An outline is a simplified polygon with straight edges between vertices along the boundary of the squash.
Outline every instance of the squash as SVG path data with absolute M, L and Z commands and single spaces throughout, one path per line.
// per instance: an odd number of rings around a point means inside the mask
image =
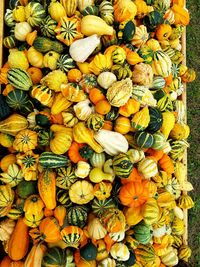
M 82 238 L 83 234 L 83 232 L 79 227 L 75 226 L 66 226 L 65 228 L 61 230 L 61 235 L 63 240 L 67 245 L 67 247 L 72 247 L 77 248 L 79 246 L 81 238 Z
M 19 218 L 9 240 L 8 245 L 8 253 L 9 257 L 13 260 L 21 260 L 27 254 L 28 250 L 29 243 L 28 226 L 24 223 L 23 218 Z M 19 237 L 21 240 L 21 242 L 19 242 Z
M 147 106 L 145 107 L 139 111 L 135 113 L 131 121 L 131 126 L 135 129 L 140 131 L 146 129 L 148 127 L 150 120 L 149 109 Z
M 170 57 L 164 52 L 160 50 L 159 50 L 155 52 L 153 58 L 152 68 L 155 75 L 160 75 L 164 77 L 165 78 L 169 76 L 171 72 L 172 63 Z
M 148 132 L 149 131 L 152 133 L 154 133 L 158 131 L 161 127 L 163 122 L 162 114 L 158 108 L 150 107 L 149 108 L 150 121 L 147 128 Z
M 140 63 L 134 66 L 134 67 L 132 79 L 134 83 L 142 85 L 148 85 L 152 84 L 153 80 L 153 72 L 151 66 L 144 63 Z
M 0 180 L 6 184 L 8 184 L 12 187 L 14 187 L 20 183 L 18 182 L 21 182 L 23 178 L 23 176 L 22 172 L 19 167 L 19 166 L 15 164 L 10 164 L 8 168 L 5 173 L 1 173 L 1 175 Z
M 26 39 L 27 34 L 31 32 L 32 30 L 32 29 L 29 23 L 27 22 L 19 22 L 21 23 L 16 23 L 14 31 L 14 35 L 17 40 L 21 41 L 25 41 Z
M 95 141 L 94 136 L 91 130 L 88 129 L 83 122 L 80 122 L 76 124 L 73 129 L 73 134 L 74 140 L 78 143 L 85 143 L 89 145 L 95 152 L 100 153 L 103 151 L 103 148 Z M 101 129 L 99 132 L 102 131 Z
M 149 198 L 145 204 L 142 208 L 142 215 L 144 219 L 144 222 L 148 225 L 152 225 L 158 222 L 159 217 L 160 213 L 160 211 L 157 202 L 154 198 Z
M 175 117 L 173 113 L 171 112 L 165 111 L 167 112 L 163 112 L 162 114 L 163 120 L 162 126 L 160 130 L 164 135 L 166 139 L 167 139 L 171 131 L 174 127 L 175 123 Z
M 93 168 L 90 172 L 89 177 L 90 181 L 92 181 L 94 183 L 99 183 L 103 181 L 103 180 L 107 180 L 112 182 L 114 177 L 113 176 L 113 175 L 109 173 L 105 173 L 100 169 L 96 167 L 97 168 Z
M 10 53 L 8 57 L 8 63 L 11 69 L 12 68 L 20 68 L 26 70 L 28 69 L 29 65 L 27 58 L 23 51 L 20 51 L 10 50 Z
M 37 145 L 37 133 L 28 129 L 24 129 L 26 130 L 21 130 L 15 137 L 15 139 L 13 143 L 13 148 L 14 146 L 15 150 L 22 152 L 26 152 L 25 153 L 30 150 L 35 149 Z
M 80 160 L 77 164 L 77 167 L 75 171 L 75 175 L 79 178 L 83 178 L 82 179 L 86 178 L 89 174 L 90 170 L 90 166 L 87 162 L 81 161 Z M 84 155 L 80 153 L 82 156 Z M 82 151 L 80 150 L 79 150 L 80 152 Z
M 26 129 L 28 127 L 28 123 L 25 117 L 22 116 L 18 114 L 12 114 L 6 119 L 0 122 L 0 132 L 8 134 L 14 136 L 19 132 L 22 130 Z
M 70 17 L 74 15 L 76 11 L 76 9 L 78 5 L 78 1 L 76 0 L 71 0 L 73 1 L 67 0 L 62 0 L 60 1 L 64 8 L 65 8 L 66 14 L 69 18 Z
M 149 37 L 146 26 L 142 25 L 141 25 L 137 27 L 136 28 L 135 33 L 132 40 L 131 39 L 131 43 L 135 46 L 139 48 L 144 45 L 147 41 Z
M 45 65 L 43 65 L 43 61 L 44 59 L 43 54 L 38 51 L 33 47 L 30 47 L 28 50 L 27 54 L 28 60 L 31 65 L 35 67 L 41 68 Z
M 120 242 L 121 243 L 117 243 L 112 246 L 110 252 L 111 256 L 115 259 L 121 262 L 122 260 L 123 262 L 128 260 L 130 256 L 130 253 L 127 246 L 124 244 Z
M 65 217 L 66 217 L 66 208 L 64 206 L 60 205 L 61 206 L 57 206 L 54 210 L 54 217 L 57 219 L 60 226 L 63 226 Z
M 127 103 L 132 93 L 132 83 L 129 77 L 127 79 L 115 82 L 111 86 L 107 91 L 106 97 L 112 106 L 118 107 L 122 106 Z
M 102 55 L 104 54 L 98 53 L 93 59 L 90 63 L 89 66 L 89 70 L 93 73 L 98 76 L 101 72 L 105 71 L 109 71 L 111 69 L 112 65 L 112 59 L 106 54 Z
M 88 16 L 84 16 L 81 21 L 81 32 L 86 36 L 90 36 L 94 34 L 101 35 L 112 35 L 113 33 L 113 28 L 107 24 L 104 20 L 96 16 L 92 15 L 86 15 Z
M 126 0 L 122 2 L 120 1 L 115 1 L 114 8 L 114 15 L 115 21 L 120 22 L 126 21 L 128 19 L 130 20 L 135 18 L 137 12 L 137 8 L 135 4 L 130 0 Z
M 43 37 L 36 37 L 36 38 L 33 43 L 34 48 L 38 51 L 42 53 L 46 53 L 50 51 L 54 51 L 58 53 L 62 53 L 64 49 L 64 47 L 61 42 L 54 40 L 49 39 L 51 38 Z
M 73 184 L 70 188 L 69 191 L 69 195 L 70 199 L 73 203 L 80 204 L 85 204 L 91 201 L 94 197 L 93 192 L 93 188 L 92 184 L 84 180 L 82 181 L 78 181 Z
M 120 133 L 122 134 L 126 134 L 130 131 L 131 127 L 131 123 L 129 119 L 125 117 L 121 116 L 120 117 L 119 116 L 115 122 L 115 125 L 114 129 L 115 131 Z
M 92 243 L 89 243 L 87 244 L 80 249 L 80 253 L 81 257 L 87 261 L 91 261 L 96 259 L 97 254 L 97 250 L 96 246 Z
M 51 2 L 48 8 L 48 13 L 50 14 L 51 18 L 57 22 L 59 22 L 60 18 L 64 17 L 65 15 L 66 17 L 66 13 L 65 9 L 62 4 L 57 1 L 51 1 Z
M 47 170 L 45 172 L 40 174 L 38 182 L 38 187 L 40 195 L 45 205 L 48 209 L 54 209 L 56 206 L 56 176 L 54 172 Z
M 46 247 L 44 244 L 38 243 L 40 244 L 35 244 L 31 249 L 31 250 L 27 256 L 26 261 L 25 259 L 24 267 L 32 267 L 30 266 L 35 267 L 40 266 L 42 264 L 42 260 L 47 248 Z
M 26 42 L 31 46 L 33 45 L 33 43 L 37 36 L 37 30 L 36 30 L 32 32 L 27 34 L 26 38 Z
M 78 119 L 83 121 L 87 120 L 90 115 L 94 112 L 94 109 L 91 103 L 87 98 L 86 100 L 82 101 L 81 101 L 75 105 L 74 106 L 73 108 L 75 112 L 76 116 Z
M 104 120 L 102 116 L 97 114 L 91 114 L 88 118 L 86 124 L 88 128 L 95 131 L 96 132 L 100 130 L 103 126 L 104 122 Z
M 171 9 L 174 14 L 174 18 L 175 20 L 174 24 L 177 25 L 182 25 L 186 26 L 188 25 L 190 20 L 190 16 L 188 10 L 183 7 L 179 6 L 181 5 L 173 4 L 173 7 L 172 5 Z
M 124 231 L 125 229 L 125 217 L 123 213 L 123 212 L 116 208 L 113 208 L 115 209 L 108 210 L 103 213 L 100 218 L 100 220 L 103 224 L 108 232 L 111 233 L 120 231 Z
M 90 237 L 97 240 L 101 239 L 105 237 L 107 233 L 107 231 L 101 223 L 99 219 L 94 217 L 90 220 L 89 220 L 87 228 L 89 236 Z
M 60 248 L 56 246 L 55 247 L 49 248 L 42 254 L 44 254 L 43 257 L 41 264 L 43 265 L 40 265 L 46 267 L 49 266 L 60 267 L 64 267 L 66 263 L 66 255 L 65 251 Z
M 42 200 L 39 195 L 32 195 L 30 196 L 25 200 L 24 207 L 23 209 L 26 214 L 31 214 L 36 215 L 42 212 L 43 209 L 45 205 L 44 204 Z
M 119 133 L 106 130 L 103 129 L 95 133 L 94 139 L 102 146 L 107 154 L 112 155 L 117 155 L 121 152 L 126 153 L 128 149 L 128 143 L 125 137 Z
M 60 239 L 61 241 L 60 228 L 57 221 L 54 217 L 48 217 L 44 219 L 43 219 L 39 226 L 40 239 L 46 241 L 44 242 L 51 243 L 58 242 Z M 29 233 L 30 235 L 30 232 Z
M 69 207 L 67 215 L 67 220 L 70 225 L 79 226 L 77 227 L 83 228 L 85 225 L 87 220 L 88 214 L 87 215 L 88 210 L 86 206 L 82 205 L 83 206 L 76 205 L 75 206 Z
M 32 27 L 39 26 L 43 19 L 46 17 L 46 13 L 44 7 L 39 3 L 34 2 L 30 2 L 30 3 L 26 5 L 25 9 L 26 19 L 27 21 Z
M 158 172 L 157 163 L 155 159 L 150 157 L 148 157 L 144 158 L 141 162 L 140 160 L 138 167 L 138 171 L 143 175 L 145 179 L 150 179 L 150 178 L 155 176 Z
M 121 153 L 119 154 L 113 158 L 113 168 L 116 175 L 117 176 L 120 178 L 127 178 L 130 174 L 132 170 L 133 166 L 131 161 L 128 155 L 126 154 Z
M 12 86 L 13 84 L 14 88 L 19 89 L 26 91 L 28 91 L 32 85 L 32 81 L 30 76 L 27 71 L 24 70 L 19 68 L 12 68 L 8 71 L 7 75 L 8 81 Z
M 4 19 L 5 23 L 8 27 L 12 27 L 15 26 L 16 22 L 14 21 L 13 14 L 13 10 L 7 8 L 5 11 Z
M 141 148 L 148 148 L 152 147 L 154 140 L 154 139 L 153 135 L 147 132 L 141 132 L 143 131 L 139 132 L 139 131 L 135 134 L 134 138 L 137 146 Z
M 38 82 L 42 79 L 43 75 L 41 70 L 39 69 L 41 68 L 34 67 L 30 67 L 27 71 L 29 74 L 34 85 L 38 83 L 40 83 Z
M 15 227 L 15 222 L 13 220 L 9 219 L 4 219 L 6 220 L 1 221 L 0 226 L 0 240 L 3 241 L 7 241 L 9 240 L 12 233 Z
M 86 38 L 74 41 L 70 46 L 69 51 L 70 55 L 76 62 L 80 62 L 82 63 L 86 61 L 87 59 L 94 51 L 98 46 L 100 43 L 100 39 L 95 33 L 94 35 L 87 37 Z
M 54 31 L 57 25 L 57 22 L 50 17 L 52 16 L 47 16 L 40 24 L 40 28 L 42 35 L 42 36 L 47 37 L 53 37 L 55 36 L 55 32 Z

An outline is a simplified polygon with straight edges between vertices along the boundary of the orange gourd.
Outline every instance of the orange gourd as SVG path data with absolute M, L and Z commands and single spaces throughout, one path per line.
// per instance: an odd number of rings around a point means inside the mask
M 123 106 L 122 105 L 119 109 L 119 114 L 124 116 L 125 117 L 129 117 L 135 113 L 139 111 L 140 107 L 140 103 L 137 100 L 133 99 L 130 98 L 127 103 Z
M 186 83 L 192 82 L 193 81 L 196 79 L 196 71 L 195 73 L 194 69 L 190 68 L 188 68 L 185 73 L 181 76 L 181 80 Z
M 56 174 L 53 172 L 49 170 L 46 170 L 46 171 L 40 174 L 38 181 L 38 188 L 40 196 L 44 203 L 46 207 L 46 208 L 50 209 L 50 210 L 55 208 L 56 206 Z
M 56 124 L 63 125 L 63 119 L 62 112 L 60 113 L 52 115 L 51 113 L 51 118 L 52 124 Z
M 125 221 L 125 217 L 122 211 L 116 208 L 111 208 L 113 209 L 106 210 L 101 216 L 100 220 L 103 225 L 109 233 L 114 233 L 120 231 L 124 231 L 125 229 L 125 225 L 126 225 Z
M 23 218 L 19 218 L 12 234 L 8 243 L 8 254 L 11 259 L 17 261 L 23 259 L 27 253 L 29 245 L 29 238 L 28 231 L 28 227 L 24 222 Z M 20 239 L 20 243 L 19 241 Z
M 131 123 L 129 119 L 125 117 L 121 116 L 120 116 L 116 119 L 115 124 L 114 131 L 115 129 L 115 131 L 120 133 L 123 134 L 127 134 L 131 129 Z
M 140 182 L 142 181 L 142 177 L 139 173 L 137 169 L 138 168 L 133 168 L 128 178 L 125 179 L 121 179 L 121 182 L 123 185 L 131 182 Z
M 29 74 L 32 80 L 33 84 L 38 84 L 42 78 L 43 76 L 41 69 L 36 67 L 30 67 L 27 71 Z
M 119 198 L 121 202 L 124 206 L 133 207 L 138 207 L 142 205 L 148 200 L 149 194 L 148 189 L 145 182 L 143 181 L 141 182 L 131 182 L 126 184 L 121 187 L 119 195 Z
M 112 131 L 113 127 L 113 125 L 112 121 L 104 121 L 104 124 L 102 128 L 103 129 L 107 130 Z
M 172 27 L 168 24 L 161 24 L 157 27 L 156 32 L 156 38 L 160 41 L 162 41 L 168 39 L 172 33 Z
M 95 110 L 96 112 L 102 115 L 105 115 L 109 113 L 111 109 L 111 107 L 110 103 L 106 100 L 100 100 L 97 104 L 96 102 Z
M 74 143 L 73 141 L 68 151 L 68 155 L 70 160 L 74 163 L 78 163 L 80 161 L 85 161 L 87 160 L 82 157 L 81 156 L 79 152 L 79 149 L 85 145 L 83 144 L 79 144 L 74 141 Z
M 8 84 L 7 75 L 7 73 L 9 69 L 5 67 L 1 68 L 0 69 L 0 84 Z
M 44 211 L 44 216 L 46 217 L 50 217 L 54 215 L 54 211 L 50 209 L 47 209 L 45 206 Z
M 108 234 L 103 238 L 105 239 L 103 239 L 106 245 L 106 248 L 108 252 L 110 251 L 112 246 L 115 242 L 113 239 L 112 240 L 109 234 Z
M 33 44 L 33 43 L 37 36 L 37 31 L 36 30 L 32 32 L 27 34 L 26 37 L 26 41 L 31 47 Z
M 173 75 L 171 73 L 169 76 L 164 78 L 166 83 L 166 86 L 170 85 L 172 83 L 173 79 Z
M 127 52 L 127 56 L 126 58 L 127 62 L 131 65 L 135 65 L 144 61 L 144 59 L 140 57 L 137 53 L 131 50 L 129 50 L 128 54 Z
M 99 101 L 104 100 L 106 99 L 103 93 L 100 89 L 96 88 L 94 88 L 90 90 L 89 93 L 89 98 L 93 104 L 97 104 Z
M 5 256 L 2 260 L 0 264 L 0 267 L 10 267 L 10 265 L 12 261 L 9 257 L 10 256 Z
M 2 94 L 5 96 L 7 96 L 10 92 L 14 90 L 14 88 L 11 84 L 7 84 L 5 88 L 6 89 L 4 89 Z
M 174 165 L 172 159 L 166 154 L 164 154 L 162 158 L 159 161 L 160 168 L 166 172 L 166 173 L 170 174 L 174 173 L 175 169 L 174 170 Z
M 60 226 L 63 226 L 65 217 L 66 217 L 66 212 L 67 214 L 66 208 L 64 206 L 60 205 L 61 206 L 57 206 L 54 211 L 54 216 L 57 220 Z
M 60 229 L 59 225 L 57 221 L 54 217 L 48 217 L 44 219 L 43 219 L 39 226 L 40 236 L 41 234 L 40 239 L 43 240 L 48 243 L 54 243 L 59 241 L 60 239 L 61 241 Z
M 81 71 L 75 68 L 70 70 L 69 71 L 67 75 L 69 83 L 70 82 L 78 82 L 82 79 L 82 75 Z
M 175 22 L 174 23 L 175 25 L 179 25 L 180 24 L 186 26 L 188 25 L 190 20 L 190 16 L 188 10 L 181 6 L 177 4 L 174 4 L 171 8 L 172 12 L 173 10 Z
M 164 153 L 162 150 L 155 150 L 151 148 L 149 148 L 146 152 L 148 155 L 149 156 L 155 157 L 153 158 L 156 159 L 158 161 L 163 157 Z
M 172 0 L 171 2 L 174 4 L 176 4 L 182 7 L 186 6 L 185 5 L 185 0 Z
M 16 156 L 13 154 L 9 154 L 5 156 L 1 159 L 0 164 L 0 166 L 3 172 L 6 172 L 7 168 L 8 170 L 9 165 L 15 163 L 16 161 Z

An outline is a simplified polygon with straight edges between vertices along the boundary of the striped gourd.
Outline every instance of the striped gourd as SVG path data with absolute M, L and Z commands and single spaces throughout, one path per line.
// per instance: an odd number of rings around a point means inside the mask
M 95 198 L 92 203 L 92 209 L 93 213 L 97 215 L 98 217 L 100 216 L 106 211 L 110 209 L 115 208 L 115 204 L 112 198 L 108 198 L 104 200 L 100 200 L 96 198 Z
M 101 1 L 103 2 L 99 5 L 99 8 L 100 14 L 105 13 L 113 13 L 114 11 L 114 9 L 112 3 L 109 1 L 103 0 L 105 1 Z
M 165 79 L 161 76 L 154 76 L 152 85 L 151 86 L 152 89 L 159 90 L 164 88 L 166 83 Z
M 147 87 L 138 85 L 133 85 L 132 95 L 132 99 L 133 98 L 138 101 L 141 101 L 147 90 Z
M 48 16 L 41 22 L 40 26 L 41 32 L 44 37 L 54 37 L 55 35 L 55 31 L 54 31 L 57 25 L 57 22 L 54 20 L 49 16 Z
M 169 76 L 171 72 L 172 63 L 170 58 L 166 53 L 161 50 L 157 50 L 159 51 L 154 52 L 153 61 L 152 65 L 153 71 L 155 75 L 160 75 L 164 77 L 164 78 Z
M 137 132 L 136 133 L 134 137 L 137 145 L 141 148 L 150 148 L 153 144 L 154 139 L 153 135 L 147 132 L 141 131 L 140 133 L 139 131 Z
M 106 157 L 105 156 L 104 152 L 101 153 L 97 153 L 95 151 L 90 159 L 90 162 L 93 167 L 102 168 L 105 162 Z
M 173 247 L 178 248 L 182 245 L 183 241 L 182 237 L 177 235 L 173 235 L 173 241 L 174 239 L 173 246 Z
M 152 231 L 151 226 L 147 224 L 143 221 L 140 222 L 140 223 L 135 226 L 134 226 L 133 230 L 134 232 L 134 236 L 137 241 L 141 244 L 145 245 L 149 243 L 151 239 L 152 235 Z
M 0 122 L 0 132 L 8 134 L 14 136 L 20 131 L 26 129 L 28 126 L 28 122 L 25 117 L 22 116 L 18 114 L 12 114 L 6 119 Z
M 7 77 L 8 81 L 11 85 L 17 89 L 21 89 L 22 90 L 27 91 L 31 88 L 32 84 L 32 81 L 30 75 L 26 71 L 19 68 L 11 68 L 8 72 Z
M 78 2 L 77 0 L 61 0 L 60 2 L 63 6 L 65 8 L 66 14 L 69 18 L 70 17 L 74 15 L 75 14 Z
M 142 47 L 138 50 L 139 57 L 140 55 L 141 59 L 142 57 L 144 61 L 143 62 L 147 64 L 151 64 L 153 59 L 153 50 L 147 46 L 146 45 Z
M 98 131 L 102 128 L 104 124 L 104 120 L 102 116 L 97 114 L 91 114 L 88 118 L 86 124 L 89 129 L 96 131 Z
M 178 64 L 172 63 L 172 72 L 173 78 L 174 78 L 178 77 L 180 72 L 180 68 Z
M 174 102 L 175 110 L 177 113 L 177 122 L 180 123 L 185 121 L 186 112 L 185 110 L 185 106 L 182 100 L 177 100 L 175 101 Z
M 61 231 L 61 235 L 63 240 L 67 245 L 68 247 L 72 247 L 77 248 L 79 245 L 81 238 L 83 234 L 83 232 L 79 227 L 75 226 L 68 226 L 66 227 Z
M 159 216 L 160 211 L 156 200 L 153 198 L 149 198 L 147 202 L 144 205 L 142 209 L 142 213 L 143 219 L 146 224 L 151 225 L 158 222 Z
M 136 247 L 138 248 L 134 251 L 137 259 L 143 264 L 145 265 L 146 263 L 154 261 L 154 260 L 156 256 L 155 251 L 152 245 L 144 245 L 140 244 Z
M 162 50 L 171 58 L 169 59 L 173 58 L 174 54 L 175 56 L 175 50 L 169 46 L 166 47 Z
M 72 203 L 69 196 L 69 192 L 68 191 L 63 189 L 59 189 L 57 192 L 57 201 L 61 204 L 65 206 L 67 208 L 71 207 L 72 205 Z
M 148 125 L 147 130 L 148 131 L 151 133 L 155 133 L 156 132 L 161 128 L 163 120 L 161 111 L 157 108 L 153 107 L 149 107 L 149 109 L 150 121 Z
M 75 174 L 75 171 L 71 165 L 70 165 L 66 168 L 61 168 L 57 169 L 56 186 L 63 189 L 69 189 L 69 188 L 73 183 L 77 181 L 77 178 Z
M 32 97 L 38 100 L 42 105 L 46 106 L 51 107 L 53 102 L 54 92 L 52 90 L 45 86 L 41 85 L 37 85 L 33 86 L 33 87 L 31 91 L 31 97 Z
M 154 139 L 153 143 L 152 148 L 156 150 L 162 150 L 164 148 L 166 140 L 164 135 L 160 132 L 157 132 L 153 134 Z
M 55 168 L 66 167 L 66 166 L 68 162 L 68 158 L 62 155 L 58 155 L 51 152 L 44 152 L 40 154 L 39 161 L 40 165 L 44 168 Z
M 34 48 L 38 51 L 42 53 L 46 53 L 50 51 L 54 51 L 58 53 L 62 53 L 64 49 L 64 47 L 60 42 L 55 40 L 51 40 L 50 38 L 44 37 L 38 37 L 34 40 L 33 44 Z
M 153 1 L 153 6 L 155 10 L 159 12 L 164 13 L 170 8 L 170 2 L 172 1 L 168 0 L 157 0 Z
M 158 172 L 157 162 L 152 158 L 151 157 L 147 157 L 145 158 L 141 161 L 139 162 L 138 167 L 138 171 L 146 178 L 144 179 L 148 179 L 155 176 Z
M 67 54 L 63 55 L 61 55 L 57 62 L 57 67 L 61 70 L 65 72 L 67 72 L 71 69 L 75 68 L 76 65 L 73 59 Z
M 179 77 L 175 77 L 177 78 L 174 78 L 172 82 L 167 88 L 169 88 L 170 91 L 177 91 L 181 86 L 181 78 Z
M 7 215 L 8 218 L 14 220 L 18 220 L 23 214 L 23 210 L 18 209 L 14 208 L 13 208 L 11 209 L 10 209 L 8 214 Z
M 157 106 L 159 110 L 163 112 L 164 111 L 173 111 L 173 106 L 172 101 L 170 97 L 171 96 L 167 94 L 165 95 L 160 99 L 159 100 L 157 103 Z
M 12 190 L 10 185 L 0 185 L 0 207 L 3 207 L 10 206 L 10 208 L 14 200 L 14 195 L 15 197 L 14 191 Z
M 83 16 L 92 15 L 98 16 L 99 11 L 98 7 L 94 5 L 89 5 L 91 6 L 87 6 L 83 11 L 82 9 L 81 13 Z
M 66 259 L 65 250 L 58 247 L 51 247 L 53 248 L 48 248 L 48 249 L 44 255 L 43 259 L 42 260 L 42 264 L 39 265 L 41 266 L 57 266 L 62 267 L 66 266 L 65 263 Z
M 9 48 L 7 49 L 11 49 L 15 47 L 16 47 L 17 43 L 17 41 L 14 35 L 10 35 L 8 36 L 3 39 L 3 43 L 4 47 Z
M 39 3 L 37 3 L 33 1 L 31 1 L 25 8 L 25 12 L 27 21 L 32 27 L 39 26 L 42 21 L 46 16 L 46 12 L 43 6 Z
M 20 5 L 20 0 L 10 0 L 6 2 L 9 2 L 9 8 L 12 9 L 13 9 L 19 5 Z
M 33 105 L 29 98 L 27 93 L 21 90 L 19 90 L 15 89 L 8 94 L 6 98 L 6 101 L 9 106 L 10 107 L 14 109 L 14 110 L 18 110 L 22 112 L 23 113 L 30 113 L 33 109 Z
M 171 149 L 170 152 L 170 156 L 173 160 L 182 159 L 183 156 L 186 148 L 190 147 L 189 146 L 188 142 L 184 140 L 174 140 L 170 142 Z
M 14 27 L 16 23 L 14 20 L 13 15 L 13 11 L 10 9 L 6 9 L 6 12 L 4 16 L 4 20 L 6 25 L 10 27 Z
M 88 212 L 88 208 L 83 205 L 82 206 L 76 205 L 77 206 L 73 206 L 68 209 L 67 218 L 67 220 L 70 225 L 74 225 L 79 227 L 82 228 L 85 226 L 87 220 Z
M 113 160 L 113 168 L 116 175 L 117 176 L 120 178 L 128 178 L 132 170 L 133 166 L 133 165 L 128 155 L 124 153 L 120 153 L 120 154 L 114 157 Z

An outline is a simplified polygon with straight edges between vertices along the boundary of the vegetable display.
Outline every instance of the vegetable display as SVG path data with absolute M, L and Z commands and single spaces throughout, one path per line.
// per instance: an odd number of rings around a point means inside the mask
M 6 255 L 1 261 L 0 266 L 49 267 L 121 267 L 167 267 L 178 266 L 179 261 L 188 262 L 191 255 L 191 250 L 183 237 L 186 230 L 184 211 L 194 206 L 194 202 L 187 193 L 194 188 L 186 178 L 187 170 L 184 164 L 185 151 L 189 145 L 187 141 L 190 131 L 186 121 L 185 104 L 183 100 L 184 84 L 194 81 L 196 75 L 194 70 L 184 65 L 181 37 L 190 20 L 189 13 L 181 0 L 9 0 L 5 11 L 4 20 L 6 29 L 3 44 L 8 56 L 0 70 L 1 94 L 0 99 L 0 239 Z

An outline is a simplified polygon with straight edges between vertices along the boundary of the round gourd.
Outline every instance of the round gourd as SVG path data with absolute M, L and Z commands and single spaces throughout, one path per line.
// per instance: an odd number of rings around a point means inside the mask
M 147 46 L 142 46 L 144 47 L 141 47 L 138 51 L 139 56 L 144 59 L 144 63 L 149 64 L 151 64 L 153 59 L 153 50 Z
M 88 214 L 87 216 L 88 209 L 84 205 L 80 206 L 76 205 L 71 207 L 67 210 L 67 219 L 69 224 L 72 225 L 79 226 L 77 227 L 83 228 L 85 226 L 87 219 Z
M 127 261 L 129 259 L 130 255 L 130 253 L 127 246 L 125 244 L 121 243 L 118 243 L 114 244 L 111 248 L 110 253 L 112 257 L 116 260 L 121 261 Z
M 147 131 L 151 132 L 149 133 L 154 133 L 158 131 L 161 127 L 163 122 L 162 114 L 160 110 L 158 108 L 150 107 L 149 108 L 150 120 L 149 124 L 147 128 Z
M 90 159 L 90 162 L 93 167 L 102 168 L 105 162 L 106 156 L 105 158 L 105 153 L 101 152 L 103 153 L 95 153 L 95 151 Z
M 77 181 L 77 178 L 75 174 L 75 171 L 71 164 L 69 164 L 67 168 L 59 168 L 56 170 L 57 174 L 56 181 L 56 186 L 63 189 L 69 189 L 72 184 Z
M 153 135 L 154 139 L 153 143 L 152 148 L 156 150 L 162 150 L 164 148 L 166 140 L 165 136 L 160 132 L 155 133 Z
M 76 66 L 74 61 L 69 55 L 65 54 L 66 55 L 61 55 L 59 59 L 57 61 L 57 67 L 61 70 L 65 72 L 67 72 L 71 69 L 75 68 L 75 66 Z
M 85 245 L 86 246 L 81 247 L 80 252 L 81 257 L 87 261 L 91 261 L 96 259 L 97 255 L 97 249 L 95 245 L 91 242 L 90 242 Z
M 122 134 L 126 134 L 130 131 L 131 127 L 131 123 L 129 119 L 125 117 L 120 116 L 120 118 L 119 116 L 115 122 L 115 126 L 114 129 L 115 131 L 120 133 Z
M 162 14 L 157 11 L 153 11 L 151 12 L 146 16 L 145 17 L 143 21 L 144 25 L 146 25 L 146 26 L 149 30 L 150 31 L 154 31 L 157 26 L 158 25 L 162 23 L 163 21 L 163 19 Z
M 61 231 L 61 235 L 63 240 L 67 245 L 68 247 L 72 247 L 77 248 L 79 246 L 81 238 L 82 238 L 83 234 L 83 232 L 79 227 L 75 226 L 67 226 Z
M 132 170 L 133 166 L 133 165 L 128 155 L 124 153 L 120 153 L 120 154 L 114 157 L 113 160 L 113 168 L 116 176 L 118 176 L 120 178 L 128 178 Z
M 88 128 L 95 131 L 99 131 L 103 126 L 104 125 L 104 121 L 103 116 L 102 116 L 98 114 L 91 114 L 88 118 L 86 124 Z
M 33 1 L 26 5 L 25 10 L 26 17 L 27 21 L 32 27 L 39 26 L 42 21 L 46 16 L 46 13 L 44 7 L 39 3 L 33 2 Z
M 65 251 L 62 249 L 58 247 L 51 247 L 53 248 L 48 248 L 48 249 L 44 255 L 42 262 L 42 266 L 44 267 L 48 267 L 52 266 L 57 267 L 64 267 L 65 265 L 66 258 Z
M 33 194 L 36 194 L 37 192 L 37 182 L 35 181 L 26 181 L 24 180 L 20 182 L 17 186 L 17 194 L 18 194 L 20 198 L 26 199 L 28 197 Z
M 54 37 L 55 35 L 55 31 L 54 31 L 57 25 L 57 22 L 54 20 L 49 16 L 48 16 L 43 20 L 42 21 L 40 25 L 41 32 L 44 37 Z
M 99 217 L 100 216 L 106 211 L 115 207 L 115 204 L 113 200 L 111 199 L 113 198 L 107 198 L 104 200 L 100 200 L 96 198 L 95 197 L 92 203 L 92 209 L 93 213 Z
M 8 72 L 7 77 L 10 84 L 14 86 L 14 88 L 19 89 L 26 91 L 28 91 L 32 85 L 32 81 L 30 76 L 27 71 L 17 68 L 11 68 Z
M 113 65 L 112 69 L 111 70 L 116 76 L 118 80 L 123 80 L 123 79 L 132 77 L 132 72 L 128 63 L 127 63 L 123 65 L 117 64 Z
M 165 79 L 161 76 L 154 76 L 152 85 L 151 86 L 152 89 L 159 90 L 164 88 L 166 83 Z
M 108 232 L 111 233 L 125 230 L 125 217 L 123 213 L 123 212 L 116 208 L 108 210 L 106 212 L 101 215 L 100 220 L 103 224 Z
M 147 132 L 140 132 L 140 131 L 136 133 L 134 137 L 137 145 L 141 148 L 148 148 L 152 147 L 154 140 L 154 139 L 153 135 Z
M 17 43 L 17 41 L 14 35 L 9 35 L 11 36 L 8 36 L 3 39 L 3 43 L 4 47 L 9 48 L 7 49 L 11 49 L 15 47 L 16 47 Z
M 148 244 L 150 242 L 152 235 L 153 231 L 151 230 L 151 226 L 148 225 L 143 222 L 145 221 L 143 221 L 141 222 L 135 226 L 134 226 L 133 230 L 134 232 L 134 236 L 138 242 L 144 245 Z
M 86 204 L 91 201 L 94 197 L 93 192 L 93 188 L 92 184 L 87 181 L 83 180 L 85 181 L 78 181 L 73 184 L 69 190 L 69 194 L 70 198 L 71 201 L 77 204 Z
M 141 162 L 140 160 L 138 167 L 138 171 L 146 178 L 144 179 L 148 179 L 155 176 L 158 172 L 157 162 L 153 159 L 153 158 L 148 157 L 144 158 Z
M 83 16 L 92 15 L 98 16 L 99 10 L 97 6 L 93 5 L 90 5 L 88 6 L 84 9 L 81 11 L 81 13 Z

